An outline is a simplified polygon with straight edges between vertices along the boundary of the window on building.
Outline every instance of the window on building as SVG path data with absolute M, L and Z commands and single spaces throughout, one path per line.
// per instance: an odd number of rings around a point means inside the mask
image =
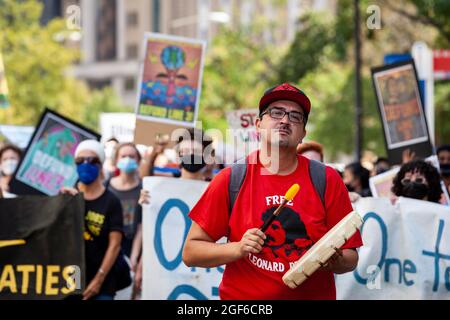
M 87 80 L 88 86 L 92 89 L 103 89 L 103 88 L 111 86 L 111 80 L 109 79 L 89 79 Z
M 136 12 L 128 12 L 127 14 L 126 21 L 127 27 L 136 27 L 138 24 L 138 13 Z
M 107 0 L 99 0 L 99 5 L 97 15 L 97 42 L 96 47 L 97 60 L 102 61 L 114 60 L 116 57 L 116 2 Z
M 126 55 L 128 59 L 136 59 L 138 56 L 138 46 L 135 44 L 129 44 L 128 46 L 127 44 Z
M 136 82 L 134 77 L 130 77 L 125 79 L 124 87 L 125 91 L 134 91 L 135 89 Z

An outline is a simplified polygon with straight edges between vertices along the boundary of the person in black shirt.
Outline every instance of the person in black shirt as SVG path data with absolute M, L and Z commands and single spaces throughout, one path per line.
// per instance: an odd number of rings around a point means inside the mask
M 112 300 L 117 290 L 117 276 L 113 268 L 120 251 L 123 232 L 123 221 L 121 204 L 118 198 L 104 187 L 103 182 L 102 164 L 105 158 L 103 148 L 97 140 L 85 140 L 79 144 L 75 152 L 75 160 L 79 177 L 78 190 L 71 188 L 63 188 L 62 192 L 74 194 L 82 191 L 85 201 L 85 229 L 84 233 L 86 265 L 86 288 L 83 294 L 83 299 Z

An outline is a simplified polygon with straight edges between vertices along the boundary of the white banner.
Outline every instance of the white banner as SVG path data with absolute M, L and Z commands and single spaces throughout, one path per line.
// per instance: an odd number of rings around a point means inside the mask
M 9 142 L 18 146 L 19 148 L 24 149 L 26 148 L 30 140 L 35 128 L 31 126 L 24 126 L 4 125 L 0 125 L 0 135 L 5 137 Z
M 390 200 L 385 198 L 362 198 L 355 205 L 355 209 L 365 219 L 361 230 L 364 246 L 359 249 L 359 261 L 357 269 L 353 272 L 342 275 L 336 277 L 337 299 L 450 299 L 450 208 L 445 206 L 428 202 L 405 198 L 400 198 L 395 205 L 391 205 Z
M 207 182 L 163 177 L 146 177 L 143 182 L 144 189 L 150 192 L 150 205 L 144 205 L 143 210 L 143 299 L 171 300 L 178 299 L 218 299 L 218 287 L 220 283 L 223 271 L 221 267 L 208 269 L 202 268 L 188 268 L 182 261 L 182 250 L 184 241 L 191 224 L 191 220 L 188 216 L 189 211 L 196 203 L 207 186 Z
M 337 299 L 450 299 L 450 208 L 442 205 L 400 197 L 395 205 L 391 205 L 390 200 L 383 198 L 361 198 L 355 205 L 355 209 L 365 219 L 361 230 L 364 244 L 359 250 L 359 261 L 357 269 L 353 272 L 336 276 Z M 150 205 L 143 207 L 143 271 L 143 299 L 217 299 L 219 286 L 223 271 L 223 267 L 208 269 L 186 267 L 182 261 L 182 247 L 191 223 L 188 213 L 207 187 L 206 182 L 160 177 L 146 177 L 144 181 L 144 188 L 151 193 Z
M 134 138 L 134 134 L 136 118 L 134 113 L 100 113 L 100 126 L 102 138 L 102 142 L 114 137 L 121 143 L 129 142 L 133 142 Z
M 255 150 L 259 147 L 259 142 L 260 138 L 257 132 L 255 123 L 258 116 L 258 109 L 241 109 L 228 112 L 226 115 L 229 126 L 228 128 L 232 130 L 227 137 L 227 141 L 232 141 L 232 145 L 236 145 L 237 150 L 246 154 L 247 154 Z

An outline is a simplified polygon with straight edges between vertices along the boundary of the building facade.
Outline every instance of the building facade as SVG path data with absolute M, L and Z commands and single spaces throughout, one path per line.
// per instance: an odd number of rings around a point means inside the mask
M 41 22 L 45 23 L 57 16 L 65 18 L 70 33 L 65 43 L 71 46 L 78 46 L 81 51 L 81 60 L 69 71 L 72 75 L 87 82 L 91 88 L 112 87 L 125 105 L 130 106 L 130 111 L 135 107 L 138 85 L 138 77 L 144 54 L 143 37 L 145 32 L 154 32 L 207 40 L 211 40 L 221 27 L 225 26 L 235 28 L 248 26 L 258 21 L 264 26 L 260 40 L 278 43 L 285 43 L 293 39 L 300 15 L 309 10 L 319 10 L 334 11 L 336 0 L 40 0 L 45 4 Z

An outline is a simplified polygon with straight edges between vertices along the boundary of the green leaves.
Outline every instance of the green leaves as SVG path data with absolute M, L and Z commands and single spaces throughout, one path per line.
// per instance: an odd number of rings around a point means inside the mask
M 44 107 L 49 107 L 96 130 L 98 125 L 96 119 L 101 111 L 106 110 L 122 111 L 127 109 L 119 103 L 117 97 L 109 90 L 92 93 L 83 82 L 72 78 L 66 75 L 68 68 L 79 58 L 80 54 L 78 50 L 70 48 L 55 40 L 57 33 L 66 32 L 64 20 L 60 19 L 54 19 L 44 26 L 40 25 L 39 21 L 42 9 L 42 4 L 35 0 L 16 1 L 12 0 L 2 0 L 0 15 L 0 49 L 3 53 L 6 77 L 8 84 L 11 107 L 6 110 L 0 112 L 0 124 L 10 124 L 35 125 Z M 102 100 L 101 105 L 96 101 Z

